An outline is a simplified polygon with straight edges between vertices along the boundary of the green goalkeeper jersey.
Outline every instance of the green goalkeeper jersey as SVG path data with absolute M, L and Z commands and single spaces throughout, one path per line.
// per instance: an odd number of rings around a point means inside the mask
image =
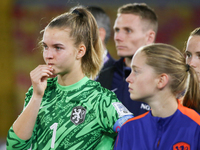
M 7 149 L 10 150 L 28 150 L 48 150 L 52 149 L 63 150 L 72 150 L 101 149 L 102 145 L 104 148 L 111 149 L 116 135 L 116 134 L 113 130 L 113 126 L 117 120 L 121 117 L 130 113 L 119 101 L 114 93 L 102 87 L 99 83 L 88 78 L 84 77 L 83 79 L 76 83 L 72 85 L 68 86 L 63 86 L 59 85 L 56 78 L 48 79 L 47 87 L 41 103 L 40 108 L 35 125 L 32 136 L 29 140 L 23 140 L 18 137 L 14 132 L 12 126 L 8 132 L 7 141 Z M 24 108 L 28 104 L 33 92 L 33 88 L 31 86 L 29 90 L 26 94 L 25 104 Z M 105 136 L 110 135 L 107 137 Z

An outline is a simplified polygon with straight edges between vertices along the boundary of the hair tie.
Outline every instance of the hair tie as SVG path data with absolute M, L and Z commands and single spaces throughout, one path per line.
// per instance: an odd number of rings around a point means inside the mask
M 72 12 L 73 14 L 77 14 L 78 16 L 83 17 L 83 14 L 81 13 L 76 9 L 75 8 Z
M 187 70 L 186 68 L 186 72 L 188 72 L 190 68 L 190 65 L 188 64 L 186 64 Z

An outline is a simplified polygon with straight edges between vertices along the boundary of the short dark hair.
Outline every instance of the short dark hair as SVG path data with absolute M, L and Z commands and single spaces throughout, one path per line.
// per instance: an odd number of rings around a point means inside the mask
M 97 6 L 90 6 L 86 8 L 92 13 L 92 14 L 96 20 L 97 24 L 99 28 L 104 28 L 106 32 L 106 34 L 105 41 L 103 42 L 107 43 L 110 37 L 111 33 L 111 26 L 110 19 L 109 17 L 103 9 Z
M 145 20 L 149 22 L 150 23 L 150 27 L 154 30 L 155 33 L 157 33 L 158 23 L 158 19 L 156 14 L 153 9 L 148 6 L 147 4 L 143 3 L 128 3 L 130 4 L 126 4 L 118 8 L 118 12 L 117 15 L 122 14 L 132 14 L 140 16 L 142 20 Z

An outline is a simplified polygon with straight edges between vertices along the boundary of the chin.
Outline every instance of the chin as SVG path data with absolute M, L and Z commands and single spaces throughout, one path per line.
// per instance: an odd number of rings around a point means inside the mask
M 138 101 L 138 98 L 135 96 L 130 95 L 131 100 L 136 101 Z
M 131 57 L 131 59 L 133 55 L 122 54 L 118 54 L 119 57 L 125 57 L 123 58 Z
M 144 101 L 143 97 L 130 96 L 131 100 L 136 101 L 144 102 L 142 101 Z
M 118 52 L 117 55 L 120 57 L 131 57 L 132 59 L 133 54 L 122 53 Z

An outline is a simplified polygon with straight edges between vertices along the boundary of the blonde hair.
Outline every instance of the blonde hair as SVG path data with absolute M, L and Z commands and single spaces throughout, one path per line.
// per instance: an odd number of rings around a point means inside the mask
M 83 43 L 86 47 L 86 52 L 81 61 L 82 62 L 81 67 L 84 74 L 90 78 L 94 79 L 96 77 L 100 70 L 102 66 L 103 62 L 103 46 L 99 36 L 97 24 L 94 17 L 93 16 L 87 9 L 82 6 L 78 6 L 73 8 L 68 12 L 60 15 L 55 18 L 48 24 L 46 28 L 67 28 L 71 30 L 70 33 L 70 37 L 74 40 L 74 44 L 76 47 L 80 45 L 79 44 Z
M 185 94 L 183 101 L 183 105 L 193 109 L 200 113 L 200 99 L 200 94 L 198 94 L 199 96 L 197 96 L 197 98 L 195 93 L 194 95 L 192 91 L 189 91 L 189 92 Z M 196 28 L 190 33 L 188 40 L 185 43 L 183 50 L 184 54 L 185 54 L 186 49 L 189 38 L 193 36 L 200 36 L 200 27 Z M 198 85 L 195 84 L 191 82 L 189 86 L 194 86 L 195 89 L 196 87 L 196 92 L 199 93 L 199 89 Z M 196 76 L 195 78 L 197 78 Z M 192 70 L 193 72 L 193 69 Z
M 190 37 L 191 36 L 197 35 L 200 36 L 200 27 L 199 27 L 195 29 L 190 33 Z
M 147 57 L 146 62 L 149 66 L 153 67 L 157 74 L 160 74 L 165 73 L 169 75 L 171 80 L 169 83 L 170 83 L 171 92 L 175 95 L 179 94 L 181 92 L 186 89 L 186 93 L 183 101 L 186 102 L 193 104 L 191 108 L 198 105 L 198 100 L 200 96 L 199 91 L 199 87 L 198 78 L 196 73 L 194 69 L 187 64 L 184 56 L 181 52 L 181 51 L 176 48 L 172 46 L 167 44 L 157 43 L 158 44 L 153 44 L 143 47 L 141 51 L 145 53 L 146 59 Z

